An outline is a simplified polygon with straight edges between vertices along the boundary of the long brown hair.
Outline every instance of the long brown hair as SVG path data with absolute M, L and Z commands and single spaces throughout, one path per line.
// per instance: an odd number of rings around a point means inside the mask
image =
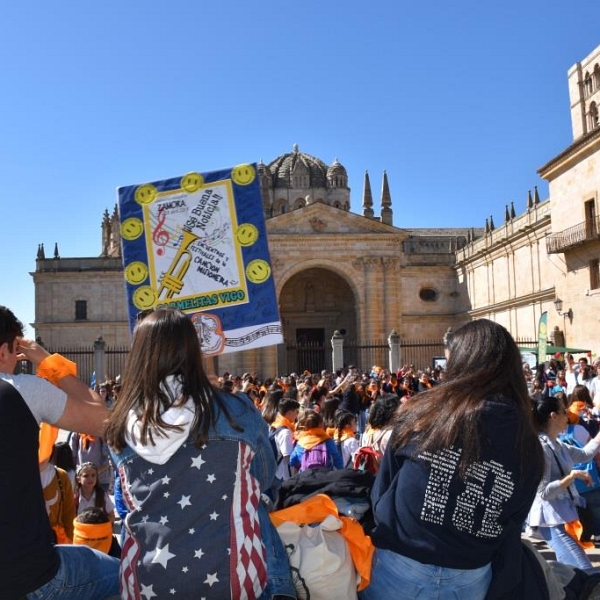
M 196 415 L 191 431 L 195 436 L 195 444 L 199 447 L 206 443 L 210 425 L 216 421 L 215 407 L 223 411 L 231 424 L 237 429 L 242 430 L 233 423 L 227 408 L 202 368 L 200 343 L 194 326 L 187 315 L 176 309 L 160 309 L 152 312 L 138 323 L 134 331 L 132 344 L 124 374 L 123 383 L 119 398 L 109 418 L 104 437 L 118 452 L 126 446 L 127 419 L 130 411 L 134 410 L 140 420 L 140 441 L 142 445 L 154 444 L 153 435 L 165 436 L 168 430 L 182 431 L 181 427 L 166 423 L 161 416 L 164 411 L 173 406 L 183 406 L 190 398 L 195 403 Z M 182 384 L 181 394 L 176 398 L 171 397 L 168 389 L 160 384 L 170 375 L 176 375 Z
M 469 463 L 480 459 L 480 440 L 479 421 L 485 400 L 496 397 L 515 406 L 519 414 L 515 443 L 517 451 L 522 458 L 522 470 L 526 463 L 538 465 L 540 474 L 543 463 L 541 449 L 533 423 L 530 403 L 519 350 L 509 332 L 499 324 L 484 318 L 465 324 L 447 339 L 448 359 L 443 383 L 412 397 L 397 411 L 391 445 L 396 448 L 411 444 L 417 453 L 425 451 L 435 452 L 456 445 L 462 446 L 460 471 L 463 476 Z

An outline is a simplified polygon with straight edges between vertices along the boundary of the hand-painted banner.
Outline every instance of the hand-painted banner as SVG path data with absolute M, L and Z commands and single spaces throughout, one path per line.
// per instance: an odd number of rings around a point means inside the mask
M 189 173 L 180 177 L 118 189 L 124 268 L 131 330 L 141 312 L 162 307 L 175 307 L 189 314 L 197 328 L 205 355 L 215 355 L 276 344 L 283 341 L 269 254 L 260 188 L 255 164 L 242 164 L 231 169 L 199 173 Z
M 548 313 L 546 311 L 541 314 L 539 321 L 538 328 L 538 363 L 542 364 L 546 361 L 547 349 L 547 344 L 548 340 L 547 335 L 547 319 Z

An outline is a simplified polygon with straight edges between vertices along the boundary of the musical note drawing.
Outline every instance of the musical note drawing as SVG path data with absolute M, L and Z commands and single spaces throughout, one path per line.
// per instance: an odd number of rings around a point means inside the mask
M 166 215 L 165 211 L 160 211 L 158 217 L 158 222 L 156 227 L 152 233 L 154 245 L 159 246 L 155 252 L 160 256 L 164 253 L 164 246 L 166 246 L 169 241 L 170 237 L 168 231 L 162 227 L 166 219 Z

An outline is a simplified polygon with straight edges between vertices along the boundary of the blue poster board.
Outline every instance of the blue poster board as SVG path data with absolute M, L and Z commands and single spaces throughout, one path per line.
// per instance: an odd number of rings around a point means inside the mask
M 134 327 L 141 312 L 163 307 L 175 307 L 189 314 L 198 331 L 204 353 L 209 356 L 278 344 L 283 340 L 269 253 L 260 187 L 255 164 L 242 164 L 232 168 L 202 173 L 196 172 L 169 179 L 118 188 L 118 196 L 125 282 L 128 302 L 130 329 Z

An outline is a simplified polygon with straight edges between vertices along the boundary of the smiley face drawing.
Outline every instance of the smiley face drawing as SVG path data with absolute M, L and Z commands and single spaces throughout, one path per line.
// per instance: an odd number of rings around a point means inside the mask
M 258 229 L 253 224 L 249 223 L 242 223 L 237 229 L 236 234 L 236 238 L 239 244 L 245 247 L 253 245 L 258 239 L 259 235 Z
M 256 175 L 255 170 L 253 166 L 249 164 L 242 164 L 237 166 L 232 169 L 231 176 L 234 182 L 239 185 L 248 185 L 254 181 Z
M 124 275 L 127 282 L 132 285 L 139 285 L 147 279 L 148 275 L 148 268 L 146 264 L 140 261 L 136 261 L 129 264 L 125 269 Z
M 149 286 L 140 286 L 133 294 L 133 305 L 140 310 L 145 310 L 153 307 L 156 299 L 156 295 L 154 290 Z
M 253 283 L 258 284 L 265 282 L 269 277 L 271 273 L 270 265 L 264 259 L 255 259 L 248 264 L 245 271 L 247 279 Z
M 135 191 L 134 197 L 137 203 L 141 205 L 147 205 L 152 203 L 156 198 L 158 192 L 155 186 L 151 184 L 145 184 L 138 187 Z
M 143 232 L 144 227 L 142 221 L 137 218 L 133 217 L 125 220 L 121 225 L 120 229 L 122 238 L 128 241 L 132 241 L 140 237 Z
M 181 182 L 181 187 L 189 193 L 193 193 L 197 191 L 202 186 L 204 182 L 203 177 L 199 173 L 195 172 L 190 172 L 182 177 Z

